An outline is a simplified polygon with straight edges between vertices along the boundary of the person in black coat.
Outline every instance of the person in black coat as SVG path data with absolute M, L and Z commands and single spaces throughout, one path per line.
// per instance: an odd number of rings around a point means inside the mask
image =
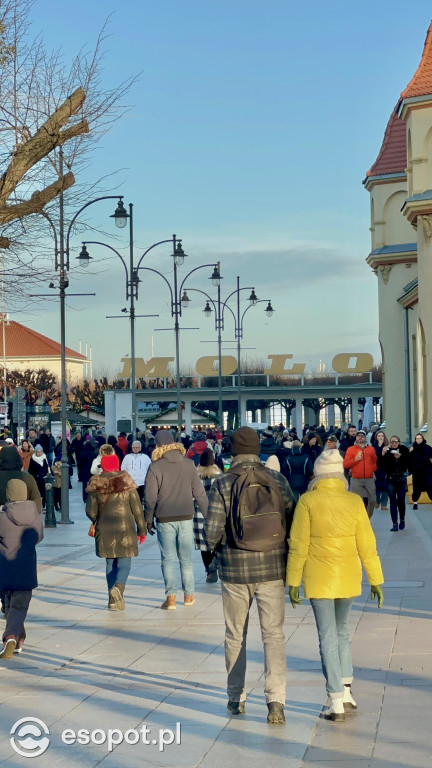
M 390 502 L 390 512 L 393 525 L 391 532 L 405 529 L 405 499 L 407 491 L 407 477 L 406 473 L 410 470 L 411 460 L 411 455 L 407 447 L 401 444 L 398 436 L 391 436 L 389 445 L 383 447 L 381 457 L 378 458 L 378 466 L 383 466 L 387 474 L 388 486 L 388 491 Z M 399 528 L 398 525 L 398 511 L 399 513 Z
M 281 461 L 281 472 L 287 479 L 291 488 L 296 504 L 301 494 L 306 492 L 309 482 L 313 475 L 313 463 L 310 457 L 307 453 L 303 453 L 301 444 L 298 440 L 292 442 L 292 448 L 286 451 Z
M 418 507 L 417 503 L 420 496 L 423 491 L 427 492 L 430 500 L 432 501 L 432 447 L 428 445 L 422 434 L 418 433 L 415 437 L 414 442 L 410 449 L 411 469 L 413 484 L 412 496 L 413 508 L 415 511 Z
M 45 478 L 49 471 L 49 468 L 47 458 L 40 444 L 36 445 L 29 463 L 29 473 L 35 478 L 42 501 L 42 506 L 45 510 L 46 500 L 46 493 Z
M 37 567 L 35 546 L 43 539 L 43 525 L 35 503 L 27 499 L 27 486 L 21 479 L 10 479 L 6 487 L 6 504 L 0 508 L 0 588 L 6 619 L 6 624 L 3 634 L 3 646 L 0 650 L 0 662 L 11 658 L 14 652 L 21 652 L 26 635 L 24 624 L 33 590 L 37 585 Z
M 78 467 L 78 479 L 82 484 L 82 498 L 85 503 L 87 500 L 87 493 L 85 489 L 89 483 L 92 476 L 91 473 L 91 468 L 93 461 L 99 453 L 90 440 L 86 440 L 83 448 L 81 452 Z
M 320 445 L 320 440 L 318 436 L 313 432 L 309 432 L 305 438 L 305 441 L 303 445 L 301 450 L 302 454 L 308 455 L 313 465 L 322 451 L 322 445 Z
M 340 441 L 339 450 L 343 458 L 348 448 L 354 445 L 356 440 L 357 427 L 353 424 L 349 424 L 346 433 L 342 437 Z
M 260 453 L 259 457 L 261 461 L 265 461 L 269 456 L 274 455 L 280 450 L 280 446 L 274 439 L 273 432 L 270 428 L 263 431 L 262 435 L 262 439 L 260 445 Z

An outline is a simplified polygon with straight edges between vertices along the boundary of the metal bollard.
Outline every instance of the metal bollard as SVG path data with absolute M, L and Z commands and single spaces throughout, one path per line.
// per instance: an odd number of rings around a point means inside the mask
M 57 523 L 55 515 L 54 504 L 54 493 L 53 489 L 55 478 L 49 471 L 45 478 L 46 498 L 46 505 L 45 528 L 52 528 L 56 527 Z

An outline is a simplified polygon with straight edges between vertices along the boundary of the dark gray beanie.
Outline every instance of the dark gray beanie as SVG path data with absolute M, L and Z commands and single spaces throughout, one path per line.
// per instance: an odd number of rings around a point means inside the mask
M 155 436 L 155 440 L 156 446 L 168 445 L 174 443 L 174 439 L 172 434 L 170 430 L 166 430 L 162 429 L 157 432 Z

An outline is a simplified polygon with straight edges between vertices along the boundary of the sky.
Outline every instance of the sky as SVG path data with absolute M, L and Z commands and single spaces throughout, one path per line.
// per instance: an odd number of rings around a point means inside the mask
M 391 111 L 418 66 L 431 16 L 430 2 L 418 0 L 409 14 L 402 0 L 365 0 L 361 3 L 277 0 L 133 0 L 121 5 L 99 0 L 53 5 L 52 0 L 35 0 L 32 32 L 41 32 L 49 48 L 61 48 L 66 62 L 84 46 L 91 48 L 107 16 L 111 14 L 102 79 L 111 85 L 141 72 L 126 99 L 130 109 L 101 140 L 85 173 L 87 182 L 111 173 L 110 183 L 134 208 L 134 243 L 135 263 L 149 245 L 177 234 L 188 257 L 180 271 L 182 278 L 197 266 L 221 261 L 222 299 L 235 290 L 237 274 L 243 287 L 254 286 L 259 299 L 270 299 L 276 313 L 268 319 L 263 302 L 247 312 L 244 324 L 244 357 L 265 361 L 267 354 L 288 353 L 314 371 L 320 359 L 330 366 L 333 356 L 341 352 L 370 352 L 379 363 L 377 281 L 365 260 L 370 250 L 369 196 L 361 182 L 377 156 Z M 91 347 L 95 373 L 120 371 L 120 358 L 130 353 L 128 319 L 106 319 L 126 306 L 121 261 L 106 249 L 87 246 L 95 260 L 88 270 L 71 270 L 72 291 L 96 292 L 96 296 L 69 298 L 67 313 L 67 345 L 78 350 L 80 340 Z M 158 275 L 142 272 L 136 314 L 159 314 L 159 318 L 141 318 L 136 321 L 136 357 L 174 356 L 174 332 L 153 330 L 172 327 L 168 288 Z M 192 365 L 198 357 L 218 352 L 213 321 L 204 318 L 202 297 L 190 291 L 191 304 L 180 324 L 199 329 L 180 333 L 180 363 Z M 57 303 L 44 300 L 12 318 L 59 340 L 59 312 Z M 107 217 L 113 212 L 112 200 L 93 206 L 91 223 L 113 229 L 113 240 L 103 239 L 128 257 L 127 231 L 121 240 Z M 172 279 L 171 248 L 161 245 L 145 258 L 145 264 Z M 211 269 L 201 269 L 186 281 L 186 289 L 195 287 L 216 296 L 209 279 Z M 234 328 L 227 314 L 225 326 L 226 354 L 231 354 Z M 78 255 L 82 239 L 100 239 L 90 234 L 72 241 L 71 262 Z M 247 307 L 247 290 L 242 293 L 242 309 Z

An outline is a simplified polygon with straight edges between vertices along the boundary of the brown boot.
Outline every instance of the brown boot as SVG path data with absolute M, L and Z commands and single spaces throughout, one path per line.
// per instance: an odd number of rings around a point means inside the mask
M 192 606 L 195 602 L 195 596 L 194 594 L 186 595 L 185 593 L 184 598 L 184 605 L 187 606 Z
M 109 592 L 109 602 L 108 606 L 110 610 L 119 610 L 121 611 L 125 610 L 125 603 L 123 597 L 125 586 L 117 582 Z
M 162 605 L 160 606 L 162 610 L 175 610 L 176 608 L 176 596 L 175 594 L 171 594 L 166 597 L 166 599 Z

